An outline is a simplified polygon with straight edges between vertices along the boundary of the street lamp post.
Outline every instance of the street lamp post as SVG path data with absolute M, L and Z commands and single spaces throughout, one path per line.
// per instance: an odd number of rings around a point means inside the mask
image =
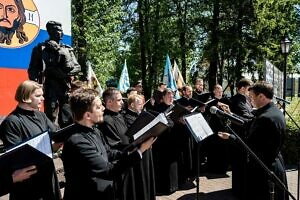
M 281 41 L 280 45 L 281 47 L 281 51 L 284 56 L 284 67 L 283 84 L 283 98 L 285 101 L 286 97 L 286 85 L 287 69 L 287 59 L 288 53 L 289 55 L 291 41 L 286 37 Z M 283 105 L 283 112 L 285 115 L 285 102 Z

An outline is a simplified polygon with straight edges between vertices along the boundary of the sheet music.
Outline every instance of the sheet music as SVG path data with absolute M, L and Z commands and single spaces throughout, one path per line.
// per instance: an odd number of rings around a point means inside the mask
M 25 142 L 21 143 L 21 144 L 14 147 L 6 151 L 7 152 L 11 151 L 24 145 L 27 144 L 38 150 L 46 155 L 51 158 L 53 158 L 52 155 L 52 150 L 50 138 L 48 132 L 48 131 L 37 136 L 32 138 Z
M 144 127 L 139 131 L 135 134 L 133 135 L 133 139 L 135 140 L 141 136 L 148 130 L 159 122 L 161 122 L 167 125 L 168 123 L 167 119 L 166 118 L 164 113 L 160 113 L 157 117 L 154 117 L 156 118 L 152 120 L 149 124 Z
M 201 113 L 196 113 L 198 114 L 195 114 L 184 116 L 184 119 L 193 135 L 194 136 L 196 141 L 198 142 L 213 134 L 213 132 Z

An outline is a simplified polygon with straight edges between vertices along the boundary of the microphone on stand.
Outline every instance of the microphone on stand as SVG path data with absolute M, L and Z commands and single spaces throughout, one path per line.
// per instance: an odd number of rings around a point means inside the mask
M 288 104 L 290 104 L 290 102 L 282 98 L 278 97 L 274 95 L 274 98 L 278 101 Z
M 237 125 L 242 126 L 244 123 L 244 121 L 233 115 L 227 113 L 219 109 L 215 106 L 211 106 L 213 107 L 210 107 L 210 113 L 215 114 L 219 117 L 228 119 L 233 123 Z

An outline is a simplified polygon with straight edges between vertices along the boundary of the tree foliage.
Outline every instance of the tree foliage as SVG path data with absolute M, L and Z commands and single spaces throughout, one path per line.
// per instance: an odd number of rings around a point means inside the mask
M 88 60 L 92 62 L 99 79 L 103 83 L 111 77 L 119 78 L 122 65 L 126 58 L 131 82 L 142 78 L 146 96 L 149 96 L 151 91 L 161 78 L 166 56 L 170 55 L 172 63 L 175 59 L 186 80 L 191 81 L 189 71 L 192 60 L 197 63 L 198 71 L 209 84 L 209 90 L 217 83 L 221 83 L 225 80 L 230 83 L 237 81 L 245 72 L 253 73 L 257 71 L 262 75 L 265 59 L 269 60 L 278 67 L 282 69 L 283 59 L 280 50 L 280 41 L 283 36 L 289 36 L 293 43 L 293 47 L 288 62 L 288 72 L 295 72 L 299 66 L 300 44 L 299 28 L 300 20 L 299 2 L 295 0 L 214 0 L 210 1 L 206 0 L 118 0 L 111 1 L 105 0 L 72 0 L 73 18 L 72 25 L 73 31 L 74 45 L 81 64 Z

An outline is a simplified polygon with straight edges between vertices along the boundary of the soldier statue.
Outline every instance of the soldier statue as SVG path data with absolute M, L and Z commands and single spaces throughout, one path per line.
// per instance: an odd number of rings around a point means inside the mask
M 78 62 L 73 52 L 73 48 L 60 42 L 63 36 L 63 32 L 61 23 L 53 21 L 48 21 L 46 27 L 49 37 L 49 39 L 39 44 L 33 48 L 30 63 L 28 70 L 29 79 L 36 81 L 44 85 L 44 95 L 45 99 L 44 104 L 44 110 L 46 114 L 51 121 L 56 122 L 63 128 L 69 120 L 69 116 L 64 114 L 70 112 L 64 109 L 68 103 L 68 97 L 71 87 L 71 83 L 76 75 L 81 71 L 81 67 Z

